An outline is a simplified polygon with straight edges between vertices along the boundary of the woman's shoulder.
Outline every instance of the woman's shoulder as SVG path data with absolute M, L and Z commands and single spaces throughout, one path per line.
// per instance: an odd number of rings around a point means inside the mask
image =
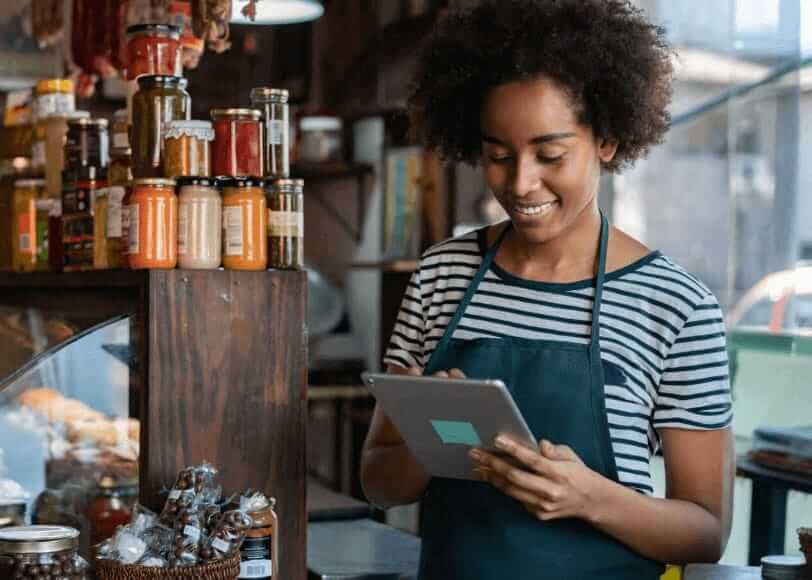
M 476 264 L 481 263 L 482 253 L 481 248 L 483 235 L 487 227 L 469 231 L 445 240 L 430 247 L 423 253 L 420 262 L 420 269 L 433 268 L 444 265 L 450 265 L 455 263 Z

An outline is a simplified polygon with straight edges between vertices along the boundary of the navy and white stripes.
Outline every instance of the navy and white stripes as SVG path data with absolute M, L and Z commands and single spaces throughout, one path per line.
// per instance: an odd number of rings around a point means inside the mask
M 649 472 L 649 459 L 659 446 L 658 428 L 719 429 L 731 422 L 731 404 L 724 330 L 721 311 L 714 295 L 700 282 L 659 252 L 654 252 L 635 263 L 606 275 L 600 321 L 600 336 L 606 383 L 606 403 L 611 439 L 621 482 L 645 493 L 654 491 Z M 469 339 L 504 336 L 589 343 L 594 279 L 564 285 L 519 279 L 494 264 L 486 275 L 454 333 L 454 338 Z M 425 367 L 481 262 L 485 247 L 485 229 L 441 243 L 426 252 L 405 294 L 385 359 L 388 365 Z

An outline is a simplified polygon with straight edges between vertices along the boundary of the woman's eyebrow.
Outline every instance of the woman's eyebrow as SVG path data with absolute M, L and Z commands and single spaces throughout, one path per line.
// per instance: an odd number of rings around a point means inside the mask
M 572 132 L 561 132 L 559 133 L 551 133 L 531 138 L 528 143 L 531 144 L 541 144 L 553 141 L 574 137 L 577 135 Z M 482 140 L 486 142 L 498 145 L 507 146 L 506 143 L 497 138 L 482 132 L 481 135 Z

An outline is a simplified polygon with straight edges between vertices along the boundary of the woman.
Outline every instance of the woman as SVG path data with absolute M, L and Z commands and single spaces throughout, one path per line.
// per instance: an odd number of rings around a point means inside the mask
M 503 379 L 539 442 L 538 449 L 526 449 L 507 439 L 498 444 L 520 467 L 478 449 L 471 452 L 481 483 L 429 478 L 381 409 L 376 410 L 362 459 L 362 483 L 371 501 L 386 506 L 423 501 L 421 578 L 655 579 L 663 572 L 663 563 L 714 562 L 722 555 L 730 527 L 734 463 L 730 433 L 731 407 L 722 316 L 716 298 L 704 285 L 667 257 L 608 225 L 597 206 L 600 171 L 617 172 L 661 141 L 669 123 L 671 64 L 664 33 L 624 0 L 487 0 L 470 11 L 450 16 L 430 39 L 420 63 L 415 96 L 425 127 L 426 141 L 450 159 L 481 163 L 487 184 L 510 217 L 509 221 L 439 244 L 425 253 L 407 291 L 385 360 L 390 372 Z M 667 498 L 654 498 L 648 463 L 661 446 L 667 473 Z

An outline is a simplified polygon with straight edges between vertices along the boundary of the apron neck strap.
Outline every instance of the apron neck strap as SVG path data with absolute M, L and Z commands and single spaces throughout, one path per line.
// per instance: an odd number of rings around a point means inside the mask
M 590 347 L 593 353 L 597 355 L 599 361 L 600 349 L 600 308 L 602 300 L 603 287 L 604 283 L 608 243 L 608 221 L 602 210 L 600 213 L 601 222 L 600 231 L 600 240 L 598 252 L 598 261 L 595 290 L 592 314 L 592 325 Z

